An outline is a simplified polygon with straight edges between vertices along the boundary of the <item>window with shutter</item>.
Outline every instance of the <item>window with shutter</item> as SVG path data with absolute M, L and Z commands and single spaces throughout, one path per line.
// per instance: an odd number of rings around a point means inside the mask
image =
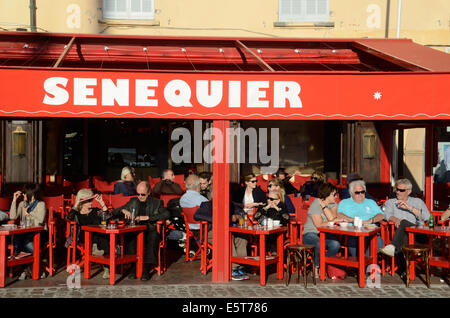
M 329 20 L 329 0 L 279 0 L 279 22 L 325 22 Z
M 154 20 L 154 0 L 103 0 L 103 18 L 108 19 L 143 19 Z

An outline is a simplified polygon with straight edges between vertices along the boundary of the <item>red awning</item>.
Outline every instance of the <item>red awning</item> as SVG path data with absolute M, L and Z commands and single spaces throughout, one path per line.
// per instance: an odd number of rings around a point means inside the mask
M 0 84 L 2 88 L 0 99 L 0 116 L 17 117 L 114 117 L 145 118 L 271 119 L 449 119 L 450 55 L 416 44 L 409 40 L 361 39 L 287 39 L 139 37 L 7 32 L 0 32 Z

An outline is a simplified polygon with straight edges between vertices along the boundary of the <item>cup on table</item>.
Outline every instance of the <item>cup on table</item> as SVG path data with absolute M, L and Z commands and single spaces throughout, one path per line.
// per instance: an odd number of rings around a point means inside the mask
M 334 226 L 334 222 L 328 222 L 328 226 Z
M 274 219 L 269 218 L 267 222 L 268 229 L 269 228 L 273 228 L 274 225 L 273 220 Z
M 280 220 L 274 220 L 273 223 L 274 228 L 275 227 L 280 226 Z
M 244 218 L 242 217 L 240 217 L 238 223 L 239 221 L 239 226 L 242 227 L 244 226 Z

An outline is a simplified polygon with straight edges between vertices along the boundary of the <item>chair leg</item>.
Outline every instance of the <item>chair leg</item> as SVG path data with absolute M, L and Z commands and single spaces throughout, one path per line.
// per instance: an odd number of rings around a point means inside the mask
M 316 268 L 315 261 L 315 248 L 312 248 L 311 253 L 311 260 L 312 268 L 311 273 L 312 271 L 313 282 L 315 286 L 316 284 L 316 279 L 315 272 Z
M 288 251 L 287 256 L 286 273 L 286 286 L 290 285 L 289 284 L 290 276 L 291 267 L 290 269 L 291 256 L 291 252 L 289 251 Z
M 406 285 L 407 289 L 409 287 L 410 279 L 410 272 L 409 268 L 410 265 L 409 252 L 405 252 L 407 253 L 403 253 L 405 254 L 406 266 Z
M 306 250 L 302 250 L 301 253 L 302 253 L 303 263 L 303 274 L 302 274 L 304 282 L 304 286 L 306 289 L 307 285 L 307 254 Z
M 430 288 L 430 264 L 429 266 L 430 253 L 428 252 L 424 252 L 424 256 L 426 264 L 426 277 L 427 287 Z

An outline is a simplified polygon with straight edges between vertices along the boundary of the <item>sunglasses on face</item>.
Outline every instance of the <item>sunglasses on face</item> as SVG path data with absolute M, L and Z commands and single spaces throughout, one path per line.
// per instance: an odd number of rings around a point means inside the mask
M 366 191 L 364 190 L 362 191 L 355 191 L 354 194 L 357 195 L 361 194 L 365 194 Z
M 278 198 L 275 198 L 267 197 L 268 200 L 273 201 L 278 200 Z
M 407 191 L 407 189 L 403 189 L 397 188 L 396 191 L 399 192 L 403 192 Z
M 143 197 L 147 195 L 146 193 L 139 193 L 137 194 L 139 197 Z
M 256 180 L 251 180 L 248 182 L 255 183 L 258 181 Z

